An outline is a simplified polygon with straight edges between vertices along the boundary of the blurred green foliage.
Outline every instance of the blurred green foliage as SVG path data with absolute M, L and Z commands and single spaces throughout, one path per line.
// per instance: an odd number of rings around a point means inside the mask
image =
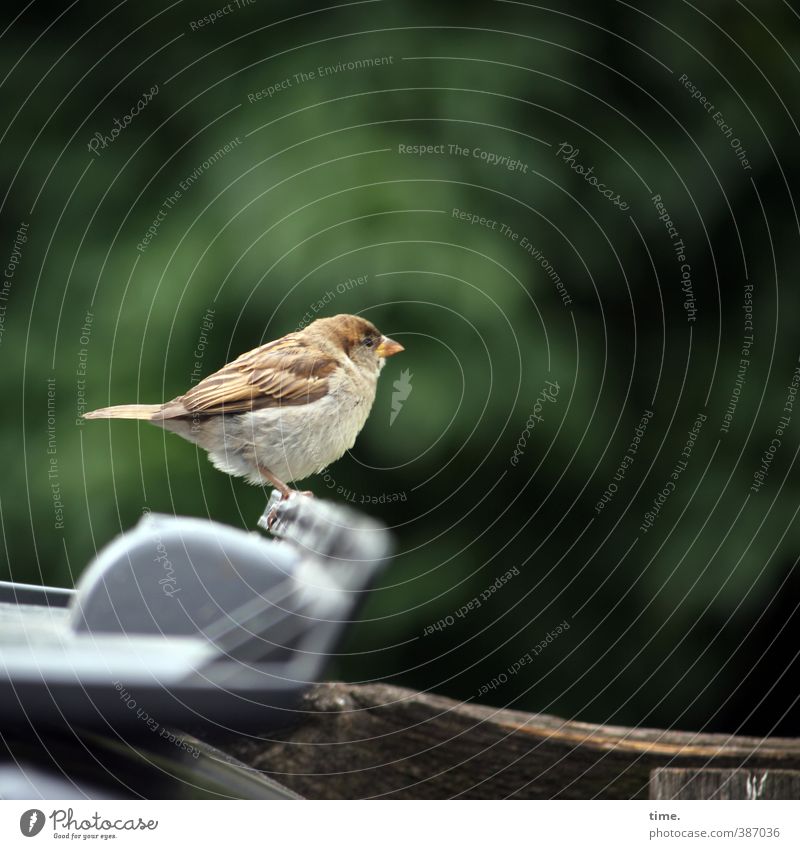
M 760 493 L 748 491 L 776 427 L 797 360 L 796 212 L 799 20 L 787 5 L 753 9 L 727 4 L 561 4 L 550 10 L 521 3 L 358 3 L 328 8 L 260 0 L 193 29 L 214 5 L 141 3 L 103 11 L 83 4 L 50 14 L 35 4 L 4 34 L 3 253 L 10 256 L 19 222 L 31 225 L 8 296 L 1 340 L 6 400 L 0 431 L 6 462 L 1 484 L 4 578 L 71 585 L 99 547 L 136 522 L 143 510 L 199 515 L 251 529 L 264 506 L 265 492 L 219 474 L 191 445 L 137 422 L 77 422 L 84 372 L 87 409 L 112 403 L 165 400 L 186 391 L 197 362 L 207 375 L 241 352 L 293 329 L 320 298 L 329 300 L 322 313 L 362 312 L 407 347 L 385 370 L 373 413 L 352 454 L 310 485 L 320 496 L 350 501 L 394 527 L 400 553 L 364 610 L 332 672 L 354 680 L 382 679 L 469 699 L 566 618 L 572 626 L 533 663 L 483 700 L 588 720 L 797 733 L 795 651 L 786 637 L 795 619 L 798 410 Z M 753 283 L 755 347 L 730 432 L 719 431 L 739 369 L 745 283 Z M 659 193 L 686 246 L 698 315 L 688 323 L 673 245 L 651 199 Z M 639 526 L 674 467 L 700 410 L 708 416 L 673 494 L 647 534 Z M 595 510 L 647 408 L 655 412 L 634 462 L 603 512 Z M 631 206 L 619 210 L 556 154 L 563 141 Z M 546 378 L 560 383 L 558 401 L 546 406 L 516 467 L 509 462 Z M 745 170 L 714 118 L 681 82 L 682 74 L 709 97 L 746 149 L 751 169 Z M 159 91 L 106 148 L 90 153 L 94 133 L 107 134 L 153 84 Z M 521 573 L 462 619 L 452 615 L 514 565 Z M 410 369 L 413 389 L 394 425 L 389 424 L 393 382 Z M 299 79 L 294 75 L 369 57 L 392 57 L 391 63 Z M 520 246 L 526 238 L 567 287 L 568 307 L 540 261 Z M 486 164 L 475 149 L 521 161 L 526 171 Z M 181 190 L 200 165 L 236 138 L 240 142 Z M 444 154 L 402 154 L 398 145 L 444 145 Z M 54 430 L 48 432 L 47 379 L 55 378 Z M 210 308 L 214 321 L 200 358 L 194 355 Z M 499 223 L 494 228 L 458 219 L 455 209 Z M 364 275 L 368 281 L 339 294 L 336 284 Z M 285 79 L 290 85 L 260 100 L 254 94 Z M 424 629 L 449 615 L 454 623 L 427 637 Z M 161 210 L 164 214 L 145 250 L 137 249 Z M 54 482 L 63 505 L 63 528 L 54 509 Z

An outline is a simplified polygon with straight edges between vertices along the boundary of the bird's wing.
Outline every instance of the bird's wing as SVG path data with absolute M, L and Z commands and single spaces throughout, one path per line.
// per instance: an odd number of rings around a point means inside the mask
M 328 378 L 338 365 L 335 359 L 310 345 L 296 334 L 290 334 L 280 339 L 266 344 L 244 354 L 200 382 L 184 395 L 164 405 L 161 414 L 166 418 L 178 416 L 244 412 L 271 407 L 304 405 L 322 397 L 328 392 Z

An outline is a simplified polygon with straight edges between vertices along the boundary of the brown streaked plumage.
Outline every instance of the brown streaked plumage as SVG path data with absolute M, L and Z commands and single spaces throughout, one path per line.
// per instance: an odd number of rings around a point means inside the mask
M 198 383 L 190 391 L 163 404 L 123 405 L 99 409 L 84 415 L 86 419 L 117 418 L 146 420 L 178 434 L 208 451 L 212 463 L 226 473 L 245 477 L 253 483 L 269 482 L 287 496 L 292 492 L 286 483 L 322 470 L 352 446 L 367 417 L 375 396 L 377 378 L 386 358 L 404 350 L 400 344 L 380 334 L 372 323 L 360 317 L 345 314 L 316 320 L 306 328 L 249 351 Z

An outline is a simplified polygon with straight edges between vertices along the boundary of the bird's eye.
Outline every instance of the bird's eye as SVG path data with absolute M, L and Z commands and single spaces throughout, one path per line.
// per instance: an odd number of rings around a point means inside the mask
M 366 336 L 362 341 L 363 345 L 368 348 L 372 348 L 375 343 L 375 339 L 371 336 Z

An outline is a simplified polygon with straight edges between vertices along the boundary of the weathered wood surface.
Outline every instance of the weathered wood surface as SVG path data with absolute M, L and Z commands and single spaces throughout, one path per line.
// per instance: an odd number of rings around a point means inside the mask
M 654 800 L 695 800 L 699 799 L 738 800 L 800 799 L 800 771 L 775 769 L 693 769 L 659 768 L 651 772 L 650 787 L 650 798 Z
M 380 797 L 403 798 L 647 798 L 651 770 L 661 767 L 688 768 L 800 770 L 800 740 L 773 738 L 765 739 L 593 725 L 553 717 L 456 702 L 447 698 L 381 684 L 359 685 L 335 683 L 317 685 L 307 696 L 295 727 L 263 738 L 237 738 L 217 745 L 307 798 L 343 799 Z

